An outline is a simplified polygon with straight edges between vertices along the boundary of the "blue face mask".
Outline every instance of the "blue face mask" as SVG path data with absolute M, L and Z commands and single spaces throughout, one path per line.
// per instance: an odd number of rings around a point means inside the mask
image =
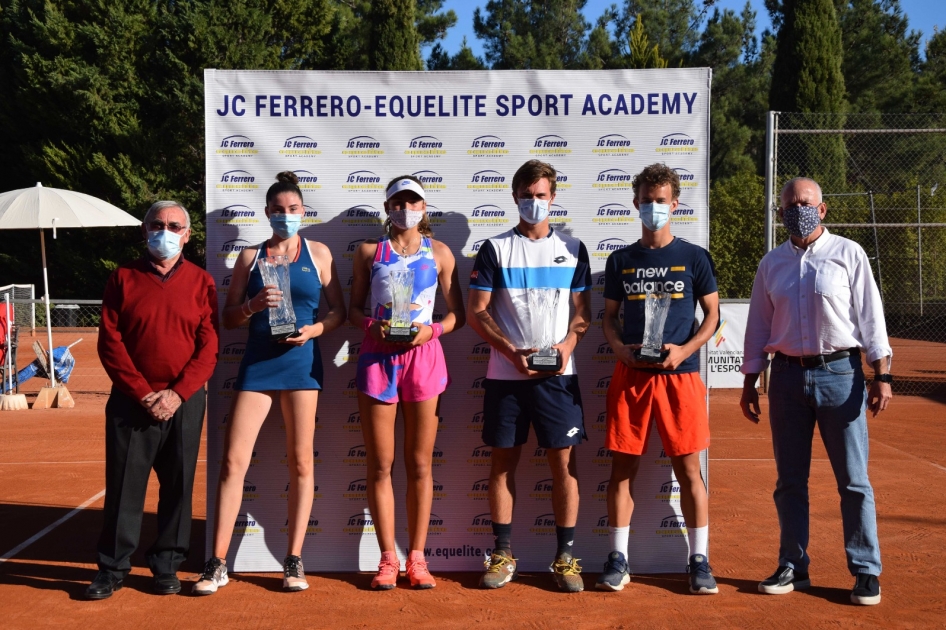
M 275 234 L 284 239 L 290 238 L 296 234 L 301 226 L 302 214 L 296 214 L 274 213 L 269 218 L 271 226 Z
M 670 205 L 657 203 L 639 203 L 640 218 L 644 226 L 649 230 L 655 232 L 659 230 L 665 226 L 669 220 L 670 214 Z
M 180 242 L 183 235 L 166 230 L 159 231 L 149 231 L 147 243 L 148 249 L 152 256 L 160 260 L 166 260 L 172 258 L 181 252 Z
M 518 210 L 521 218 L 531 224 L 536 224 L 540 223 L 548 217 L 549 207 L 549 203 L 547 200 L 533 199 L 520 199 L 518 202 Z

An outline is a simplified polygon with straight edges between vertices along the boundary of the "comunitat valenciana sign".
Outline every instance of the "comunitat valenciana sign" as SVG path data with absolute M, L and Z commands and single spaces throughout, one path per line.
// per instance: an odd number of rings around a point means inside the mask
M 642 232 L 630 182 L 647 165 L 662 161 L 681 175 L 680 205 L 671 218 L 673 234 L 707 248 L 710 72 L 707 68 L 623 71 L 373 72 L 205 71 L 207 266 L 217 281 L 222 308 L 239 251 L 268 239 L 272 232 L 264 213 L 265 193 L 279 171 L 295 171 L 304 197 L 303 236 L 329 245 L 348 300 L 354 252 L 363 241 L 380 236 L 385 185 L 397 175 L 413 174 L 424 183 L 434 237 L 448 245 L 456 257 L 465 298 L 474 257 L 484 240 L 516 226 L 519 216 L 511 196 L 511 177 L 530 158 L 550 162 L 558 172 L 557 198 L 549 213 L 554 227 L 580 238 L 588 249 L 593 274 L 592 327 L 576 351 L 588 440 L 578 447 L 581 500 L 575 548 L 588 567 L 604 561 L 608 550 L 606 493 L 611 454 L 604 448 L 605 398 L 615 359 L 601 331 L 605 263 L 609 254 L 636 241 Z M 320 396 L 314 445 L 316 490 L 303 557 L 308 571 L 375 570 L 380 556 L 366 496 L 365 455 L 354 378 L 362 331 L 346 325 L 319 340 L 325 364 L 325 386 Z M 493 544 L 488 499 L 490 448 L 481 442 L 483 389 L 490 347 L 468 327 L 442 339 L 452 383 L 440 400 L 440 425 L 434 453 L 434 492 L 427 553 L 432 571 L 478 570 Z M 227 561 L 234 570 L 278 571 L 286 551 L 287 483 L 285 432 L 276 404 L 255 446 Z M 635 572 L 679 572 L 687 560 L 686 531 L 670 463 L 654 430 L 635 485 L 636 505 L 630 536 L 630 565 Z M 517 476 L 518 492 L 513 535 L 521 569 L 546 570 L 556 547 L 550 476 L 545 454 L 532 438 L 525 447 Z M 234 384 L 247 335 L 245 328 L 221 331 L 221 361 L 210 385 L 208 415 L 208 549 L 213 530 L 215 493 Z M 397 540 L 402 558 L 407 543 L 404 476 L 399 459 L 395 473 Z M 434 319 L 446 313 L 439 300 Z

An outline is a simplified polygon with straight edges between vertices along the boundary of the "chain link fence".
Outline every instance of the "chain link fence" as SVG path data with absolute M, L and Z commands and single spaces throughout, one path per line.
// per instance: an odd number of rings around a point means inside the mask
M 786 181 L 799 175 L 813 178 L 821 185 L 828 211 L 824 223 L 831 232 L 858 242 L 866 251 L 883 300 L 888 333 L 894 353 L 895 392 L 910 395 L 946 395 L 946 114 L 811 114 L 770 112 L 768 144 L 771 168 L 767 173 L 767 197 L 772 211 L 767 250 L 788 238 L 775 213 L 779 203 L 779 192 Z
M 101 300 L 83 300 L 65 299 L 50 301 L 50 315 L 54 348 L 68 347 L 76 362 L 66 384 L 72 393 L 108 393 L 111 389 L 111 381 L 100 363 L 97 352 L 98 328 L 101 316 Z M 15 353 L 17 371 L 23 370 L 36 360 L 38 353 L 48 353 L 47 345 L 45 301 L 36 299 L 18 298 L 10 300 L 14 315 L 13 320 L 17 326 L 17 347 Z M 47 379 L 37 375 L 19 384 L 19 392 L 24 393 L 35 392 L 48 383 Z M 0 308 L 4 308 L 2 289 L 0 287 Z

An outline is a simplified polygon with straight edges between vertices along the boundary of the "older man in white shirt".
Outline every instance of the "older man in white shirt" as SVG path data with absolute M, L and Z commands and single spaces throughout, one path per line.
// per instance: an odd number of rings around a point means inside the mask
M 850 601 L 864 605 L 879 604 L 881 563 L 873 491 L 868 478 L 867 407 L 875 415 L 886 408 L 891 398 L 890 351 L 880 296 L 865 252 L 857 243 L 830 233 L 821 223 L 826 213 L 819 184 L 808 178 L 794 178 L 783 187 L 779 214 L 791 238 L 762 258 L 754 281 L 745 338 L 744 360 L 740 371 L 746 376 L 740 405 L 746 418 L 759 422 L 759 396 L 754 384 L 772 357 L 768 392 L 770 420 L 778 478 L 774 496 L 781 531 L 778 570 L 758 585 L 762 593 L 781 594 L 810 587 L 808 571 L 809 514 L 808 483 L 814 426 L 817 422 L 839 488 L 847 564 L 855 580 Z M 875 374 L 868 392 L 866 388 L 860 353 L 865 352 Z

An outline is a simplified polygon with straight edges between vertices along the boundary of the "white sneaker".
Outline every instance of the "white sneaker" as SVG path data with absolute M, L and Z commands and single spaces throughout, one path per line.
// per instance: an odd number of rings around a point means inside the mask
M 199 579 L 192 588 L 192 593 L 199 595 L 209 595 L 215 593 L 218 588 L 228 584 L 228 576 L 227 572 L 226 561 L 216 557 L 211 557 L 206 563 L 202 573 Z

